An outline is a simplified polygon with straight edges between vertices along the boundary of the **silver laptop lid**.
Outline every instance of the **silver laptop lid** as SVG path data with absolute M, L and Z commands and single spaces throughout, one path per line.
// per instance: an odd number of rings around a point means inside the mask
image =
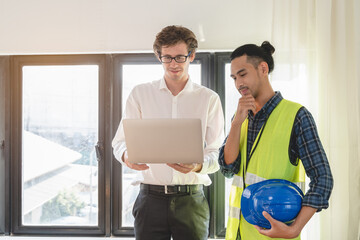
M 202 163 L 204 158 L 203 152 L 202 128 L 200 119 L 124 119 L 123 122 L 125 138 L 129 160 L 132 163 Z

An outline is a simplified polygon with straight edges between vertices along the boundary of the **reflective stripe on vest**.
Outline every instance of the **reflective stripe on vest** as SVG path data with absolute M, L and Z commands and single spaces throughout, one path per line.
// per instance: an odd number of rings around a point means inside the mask
M 238 175 L 234 175 L 232 183 L 233 186 L 240 187 L 242 188 L 243 186 L 243 179 L 242 177 Z
M 263 178 L 252 173 L 247 172 L 246 175 L 245 180 L 246 178 L 246 186 L 263 181 L 268 179 Z M 292 182 L 295 184 L 304 192 L 305 188 L 305 182 Z M 242 181 L 242 178 L 241 179 Z
M 246 175 L 246 186 L 257 183 L 263 181 L 268 179 L 266 179 L 251 173 L 247 172 Z M 229 206 L 229 217 L 232 218 L 240 219 L 241 206 L 239 207 Z M 242 190 L 243 186 L 243 178 L 238 175 L 234 175 L 232 185 L 232 187 L 241 188 Z M 294 182 L 294 184 L 296 184 L 304 193 L 304 182 Z
M 231 218 L 240 219 L 240 212 L 241 212 L 240 208 L 234 207 L 229 207 L 229 217 Z
M 288 151 L 292 128 L 297 111 L 300 109 L 301 105 L 286 100 L 282 100 L 273 111 L 268 119 L 267 123 L 257 147 L 249 163 L 245 177 L 245 187 L 252 184 L 268 179 L 272 179 L 276 178 L 288 180 L 298 185 L 303 189 L 304 185 L 304 171 L 300 160 L 298 166 L 293 166 L 290 162 Z M 246 119 L 241 127 L 240 147 L 241 157 L 240 171 L 234 176 L 233 183 L 231 187 L 229 209 L 229 217 L 227 226 L 226 239 L 236 239 L 239 227 L 242 239 L 254 239 L 258 240 L 265 239 L 271 239 L 258 233 L 254 226 L 246 222 L 241 215 L 241 195 L 243 191 L 243 178 L 242 173 L 245 168 L 244 163 L 247 158 L 247 141 L 248 119 Z M 257 135 L 254 145 L 259 140 Z

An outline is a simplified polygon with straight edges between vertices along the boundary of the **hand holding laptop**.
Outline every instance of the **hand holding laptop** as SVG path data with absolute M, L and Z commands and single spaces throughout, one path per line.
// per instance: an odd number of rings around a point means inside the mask
M 122 161 L 126 164 L 126 166 L 134 170 L 138 170 L 140 171 L 148 169 L 150 167 L 146 164 L 142 164 L 132 163 L 128 161 L 128 156 L 127 151 L 125 151 L 122 157 Z
M 186 174 L 192 171 L 193 172 L 197 172 L 201 171 L 202 167 L 202 164 L 192 163 L 194 164 L 172 164 L 168 163 L 167 165 L 172 168 L 178 171 Z M 134 163 L 134 164 L 128 161 L 128 156 L 127 151 L 125 151 L 122 158 L 123 162 L 130 168 L 134 170 L 138 170 L 140 171 L 148 169 L 150 167 L 146 164 L 140 164 Z
M 200 172 L 202 168 L 202 164 L 197 163 L 187 164 L 174 164 L 168 163 L 167 165 L 178 171 L 182 173 L 196 172 Z

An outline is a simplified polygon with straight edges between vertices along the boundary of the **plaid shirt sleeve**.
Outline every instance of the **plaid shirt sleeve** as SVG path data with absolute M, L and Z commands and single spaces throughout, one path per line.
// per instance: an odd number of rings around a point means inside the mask
M 310 179 L 309 190 L 307 191 L 303 200 L 303 205 L 315 208 L 319 211 L 328 207 L 329 203 L 328 203 L 333 186 L 333 179 L 328 160 L 320 140 L 318 134 L 315 122 L 310 112 L 304 107 L 302 107 L 297 114 L 294 125 L 295 136 L 296 138 L 296 143 L 291 147 L 291 151 L 301 159 L 307 175 Z
M 227 136 L 224 141 L 222 145 L 219 150 L 219 156 L 218 160 L 221 172 L 225 177 L 229 178 L 233 177 L 233 175 L 238 173 L 240 169 L 241 157 L 240 151 L 237 158 L 233 163 L 228 165 L 225 163 L 224 156 L 224 149 L 228 136 Z

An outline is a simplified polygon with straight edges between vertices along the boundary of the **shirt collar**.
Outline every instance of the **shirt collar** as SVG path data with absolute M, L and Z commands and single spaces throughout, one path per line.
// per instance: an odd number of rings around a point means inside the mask
M 192 91 L 194 87 L 193 88 L 193 83 L 190 77 L 189 75 L 189 77 L 186 84 L 184 88 L 180 93 L 186 91 Z M 160 81 L 159 87 L 160 91 L 162 89 L 167 89 L 170 93 L 170 90 L 168 88 L 166 84 L 165 78 L 163 77 Z
M 268 101 L 256 115 L 256 117 L 263 118 L 265 118 L 266 119 L 280 102 L 283 98 L 280 92 L 278 90 L 273 97 L 269 100 Z M 254 117 L 252 112 L 250 113 L 249 114 L 249 119 L 253 119 Z

